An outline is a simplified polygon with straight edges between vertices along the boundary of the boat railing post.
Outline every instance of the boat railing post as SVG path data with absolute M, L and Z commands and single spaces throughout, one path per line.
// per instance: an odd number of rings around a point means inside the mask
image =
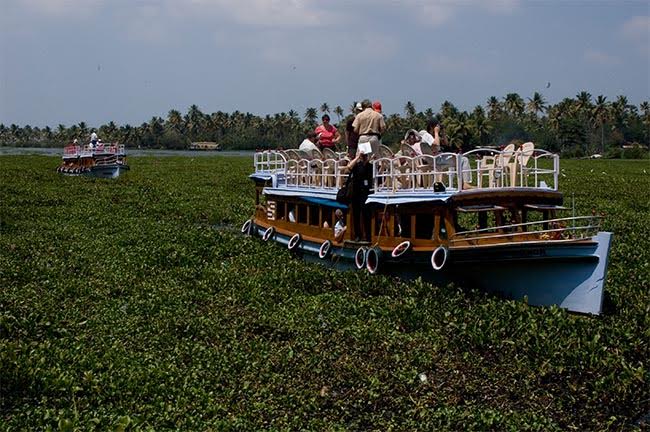
M 558 190 L 559 186 L 559 155 L 555 154 L 553 158 L 554 160 L 554 190 Z
M 461 158 L 459 158 L 458 154 L 454 155 L 455 159 L 456 177 L 458 191 L 462 191 L 464 185 L 462 179 L 462 174 L 461 169 L 462 165 L 461 162 Z M 454 185 L 449 185 L 452 186 Z

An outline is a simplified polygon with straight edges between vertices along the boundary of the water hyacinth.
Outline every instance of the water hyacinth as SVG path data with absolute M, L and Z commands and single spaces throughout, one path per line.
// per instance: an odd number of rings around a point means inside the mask
M 0 423 L 5 429 L 114 430 L 297 430 L 621 430 L 640 423 L 650 410 L 648 376 L 650 309 L 650 206 L 646 192 L 650 187 L 645 161 L 564 161 L 561 185 L 567 207 L 575 196 L 576 213 L 605 212 L 605 230 L 614 232 L 604 315 L 598 318 L 571 314 L 558 308 L 539 308 L 455 286 L 434 286 L 420 280 L 408 281 L 358 272 L 343 273 L 293 258 L 287 249 L 238 234 L 240 225 L 254 212 L 254 196 L 250 158 L 130 158 L 131 171 L 116 180 L 61 177 L 54 172 L 59 159 L 42 156 L 2 156 L 0 176 Z

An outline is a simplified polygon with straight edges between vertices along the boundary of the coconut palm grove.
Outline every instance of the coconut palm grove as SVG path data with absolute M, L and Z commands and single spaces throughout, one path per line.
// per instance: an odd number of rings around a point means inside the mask
M 444 101 L 436 112 L 432 106 L 419 111 L 412 102 L 406 101 L 402 114 L 395 113 L 386 116 L 387 132 L 383 138 L 384 144 L 398 143 L 409 128 L 422 129 L 427 120 L 435 116 L 441 119 L 451 144 L 464 151 L 486 145 L 503 145 L 513 141 L 534 141 L 537 147 L 560 153 L 565 157 L 581 157 L 597 153 L 615 158 L 635 158 L 643 156 L 650 140 L 650 104 L 647 100 L 637 106 L 629 103 L 626 96 L 621 95 L 612 100 L 602 95 L 594 96 L 585 90 L 572 98 L 568 97 L 555 104 L 548 104 L 543 95 L 537 91 L 530 97 L 523 97 L 516 93 L 510 93 L 501 98 L 493 96 L 470 112 L 459 110 L 451 101 Z M 60 147 L 75 139 L 86 140 L 93 128 L 105 142 L 119 142 L 132 148 L 173 149 L 187 149 L 192 141 L 210 141 L 219 143 L 224 150 L 250 150 L 263 148 L 296 147 L 302 140 L 306 131 L 315 127 L 322 113 L 332 114 L 342 133 L 345 116 L 355 105 L 355 101 L 347 108 L 322 103 L 319 108 L 309 107 L 302 115 L 294 110 L 262 116 L 237 111 L 230 113 L 223 112 L 205 113 L 196 105 L 191 105 L 185 114 L 175 109 L 170 110 L 165 118 L 155 116 L 140 125 L 119 125 L 112 121 L 99 125 L 88 125 L 83 121 L 69 126 L 61 124 L 38 127 L 0 124 L 0 145 L 22 147 Z

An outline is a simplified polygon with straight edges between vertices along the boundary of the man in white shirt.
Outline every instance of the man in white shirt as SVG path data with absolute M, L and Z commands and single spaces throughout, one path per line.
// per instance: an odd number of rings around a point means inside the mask
M 299 146 L 299 150 L 307 152 L 311 152 L 313 150 L 318 150 L 317 144 L 318 140 L 318 136 L 314 131 L 310 131 L 307 135 L 307 136 Z

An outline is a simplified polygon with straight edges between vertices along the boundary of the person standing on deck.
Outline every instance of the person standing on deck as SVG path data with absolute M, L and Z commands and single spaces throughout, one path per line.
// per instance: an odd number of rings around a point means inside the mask
M 322 124 L 316 127 L 315 132 L 319 137 L 319 141 L 318 146 L 321 150 L 325 148 L 329 148 L 333 150 L 340 139 L 340 135 L 337 128 L 331 125 L 330 118 L 328 114 L 324 114 L 322 117 Z
M 352 192 L 351 206 L 352 205 L 354 232 L 355 240 L 360 241 L 362 237 L 365 241 L 370 242 L 371 236 L 370 228 L 371 216 L 370 211 L 366 203 L 368 197 L 372 186 L 373 176 L 373 169 L 372 165 L 369 161 L 368 155 L 364 150 L 359 150 L 356 157 L 349 164 L 351 180 Z
M 359 136 L 355 131 L 353 125 L 354 120 L 357 115 L 363 110 L 361 103 L 357 103 L 353 111 L 353 115 L 347 119 L 346 124 L 345 135 L 347 147 L 348 155 L 350 159 L 354 158 L 356 156 L 358 144 Z
M 96 130 L 92 130 L 92 132 L 90 138 L 90 142 L 93 147 L 97 145 L 98 139 L 98 137 L 95 131 Z
M 379 113 L 372 109 L 372 103 L 367 99 L 362 102 L 363 111 L 357 115 L 353 123 L 354 131 L 359 134 L 359 144 L 367 142 L 370 143 L 373 154 L 377 154 L 381 140 L 381 134 L 386 130 L 386 125 L 382 114 Z

